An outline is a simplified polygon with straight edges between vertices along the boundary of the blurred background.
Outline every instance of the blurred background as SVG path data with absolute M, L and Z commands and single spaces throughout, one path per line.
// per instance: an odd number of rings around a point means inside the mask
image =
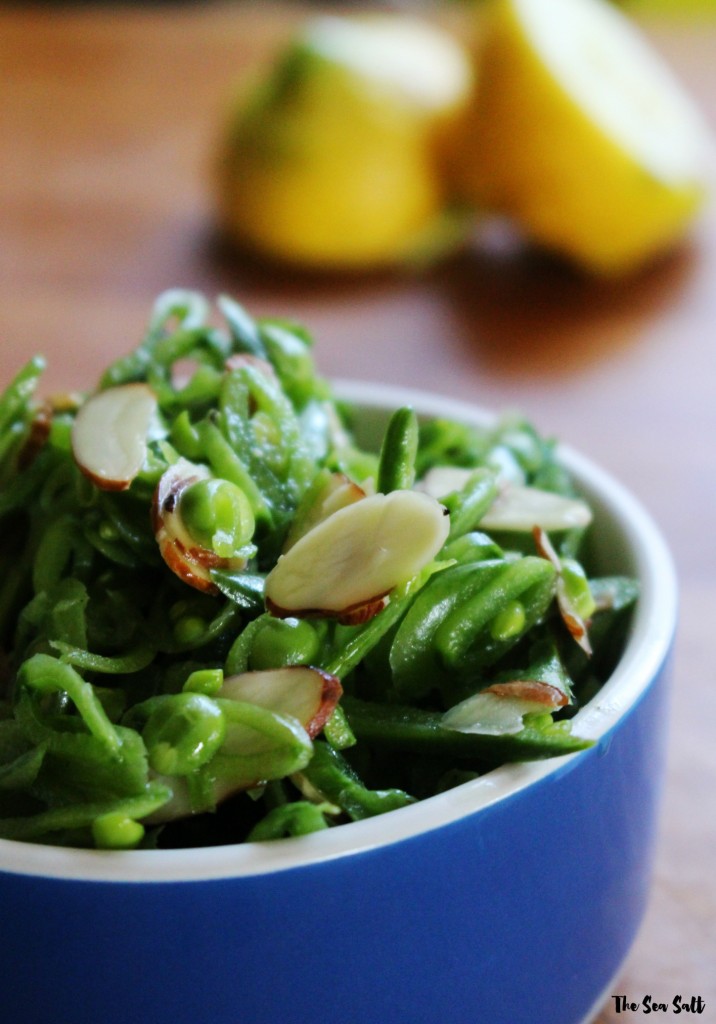
M 0 375 L 6 381 L 34 351 L 47 355 L 46 391 L 93 387 L 106 363 L 138 342 L 157 293 L 174 286 L 233 295 L 254 314 L 285 316 L 305 323 L 315 337 L 317 366 L 328 376 L 387 381 L 525 413 L 544 433 L 565 439 L 629 484 L 667 534 L 681 579 L 681 608 L 663 825 L 649 914 L 617 990 L 633 998 L 701 995 L 711 1013 L 716 1002 L 716 888 L 713 880 L 716 686 L 708 636 L 715 601 L 713 531 L 716 477 L 713 350 L 716 327 L 716 213 L 708 170 L 695 200 L 687 157 L 693 133 L 665 132 L 660 159 L 678 168 L 653 207 L 622 183 L 644 167 L 641 156 L 623 159 L 584 130 L 586 102 L 579 92 L 575 106 L 521 118 L 502 77 L 480 64 L 474 121 L 435 106 L 384 98 L 362 103 L 371 91 L 339 77 L 325 92 L 343 104 L 306 123 L 321 91 L 306 60 L 284 63 L 280 83 L 271 75 L 286 53 L 316 16 L 383 10 L 435 26 L 475 61 L 484 30 L 485 2 L 317 4 L 228 0 L 104 3 L 0 3 Z M 716 0 L 625 0 L 619 5 L 648 47 L 672 70 L 708 134 L 716 125 Z M 386 154 L 381 188 L 347 202 L 356 222 L 327 240 L 320 234 L 339 222 L 325 213 L 343 168 L 361 164 L 333 152 L 304 200 L 292 175 L 261 170 L 298 106 L 304 119 L 280 151 L 311 143 L 322 161 L 327 139 L 358 138 L 349 111 L 365 133 L 357 154 Z M 561 194 L 549 193 L 534 169 L 558 151 L 574 186 L 560 218 Z M 423 163 L 425 137 L 433 151 L 434 125 L 447 141 L 439 164 L 462 169 L 448 189 Z M 583 225 L 587 195 L 623 211 L 607 232 L 597 213 Z M 670 98 L 647 75 L 637 122 Z M 601 55 L 624 73 L 626 107 L 634 68 L 607 39 Z M 616 264 L 616 238 L 637 241 L 628 265 Z M 637 1021 L 642 1014 L 615 1013 L 609 1001 L 599 1023 Z M 651 246 L 655 222 L 669 224 L 667 243 Z M 390 226 L 405 202 L 411 230 Z M 690 121 L 680 106 L 666 126 Z M 490 169 L 479 153 L 501 153 Z M 508 109 L 509 132 L 493 110 Z M 411 221 L 415 209 L 427 211 L 425 224 Z M 376 196 L 395 196 L 386 207 L 374 206 Z M 262 82 L 264 100 L 246 98 Z M 544 142 L 554 128 L 561 145 Z M 389 242 L 370 249 L 380 232 Z

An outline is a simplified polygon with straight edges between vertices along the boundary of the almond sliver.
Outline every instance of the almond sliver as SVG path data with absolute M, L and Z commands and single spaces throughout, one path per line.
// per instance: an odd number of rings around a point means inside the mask
M 427 495 L 408 490 L 396 490 L 386 495 L 378 494 L 364 498 L 335 512 L 303 536 L 281 557 L 266 579 L 265 592 L 268 609 L 275 615 L 322 615 L 338 617 L 346 611 L 375 603 L 375 612 L 380 609 L 379 599 L 413 576 L 434 558 L 445 542 L 449 529 L 449 518 L 443 506 Z
M 442 718 L 441 726 L 454 731 L 492 735 L 502 735 L 518 733 L 523 727 L 524 714 L 535 712 L 549 712 L 568 703 L 568 697 L 555 686 L 540 681 L 520 680 L 494 684 L 449 709 Z
M 74 458 L 82 472 L 99 487 L 106 490 L 123 490 L 128 488 L 143 466 L 147 451 L 147 435 L 157 410 L 157 399 L 151 389 L 144 383 L 133 383 L 110 388 L 93 395 L 79 409 L 72 427 L 72 447 Z
M 536 488 L 518 485 L 509 485 L 502 491 L 488 511 L 482 518 L 479 525 L 486 530 L 501 530 L 515 532 L 531 532 L 536 525 L 549 532 L 566 530 L 571 528 L 588 526 L 592 518 L 591 510 L 585 502 Z

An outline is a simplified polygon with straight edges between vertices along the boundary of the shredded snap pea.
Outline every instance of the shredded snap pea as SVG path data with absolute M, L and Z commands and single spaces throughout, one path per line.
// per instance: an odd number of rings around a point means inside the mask
M 413 409 L 408 406 L 396 411 L 391 417 L 385 432 L 380 454 L 377 490 L 383 493 L 398 489 L 412 487 L 415 481 L 415 461 L 418 449 L 419 431 L 417 418 Z
M 548 717 L 525 724 L 520 732 L 501 736 L 454 731 L 441 726 L 441 716 L 433 711 L 400 705 L 365 702 L 356 698 L 345 697 L 345 709 L 350 723 L 359 743 L 364 740 L 393 751 L 428 756 L 446 756 L 464 761 L 488 763 L 540 759 L 585 749 L 592 744 L 575 736 L 563 727 L 568 723 L 555 723 Z
M 256 824 L 247 837 L 249 842 L 258 842 L 308 834 L 328 828 L 327 823 L 322 806 L 306 801 L 298 801 L 278 807 L 272 808 L 261 821 Z
M 502 763 L 570 754 L 590 746 L 572 727 L 573 714 L 598 691 L 620 659 L 639 585 L 629 577 L 595 575 L 586 527 L 558 529 L 551 562 L 528 529 L 500 536 L 480 522 L 505 487 L 577 494 L 555 444 L 517 416 L 483 429 L 445 419 L 419 420 L 409 406 L 387 414 L 383 434 L 359 443 L 360 413 L 335 399 L 330 384 L 315 371 L 311 335 L 286 319 L 254 318 L 231 297 L 218 298 L 219 327 L 204 296 L 177 288 L 159 296 L 139 344 L 107 368 L 93 393 L 52 403 L 37 397 L 45 360 L 30 359 L 0 396 L 0 837 L 113 850 L 278 840 L 322 831 L 401 808 L 489 771 Z M 279 606 L 267 589 L 284 557 L 334 514 L 350 525 L 350 506 L 377 492 L 392 499 L 413 488 L 426 492 L 428 471 L 458 469 L 462 484 L 449 493 L 424 499 L 450 518 L 429 556 L 370 592 L 377 545 L 389 562 L 399 541 L 345 533 L 336 545 L 336 584 L 357 598 L 341 608 Z M 146 431 L 144 463 L 110 488 L 85 464 L 76 444 L 77 418 L 94 393 L 137 385 L 152 392 L 157 405 Z M 509 701 L 510 684 L 546 699 L 520 711 L 516 731 L 474 721 L 465 732 L 442 724 L 452 706 L 487 691 Z M 563 616 L 565 602 L 583 622 L 591 643 L 578 646 Z M 289 590 L 312 583 L 313 557 L 293 572 Z M 399 529 L 410 545 L 412 522 Z
M 457 539 L 477 526 L 481 517 L 491 505 L 498 493 L 498 488 L 494 474 L 490 469 L 480 468 L 473 472 L 462 489 L 446 496 L 443 500 L 450 514 L 450 539 Z

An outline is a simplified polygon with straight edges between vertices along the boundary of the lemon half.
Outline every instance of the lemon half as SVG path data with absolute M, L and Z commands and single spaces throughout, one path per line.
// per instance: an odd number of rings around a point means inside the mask
M 459 193 L 472 202 L 512 216 L 534 241 L 568 255 L 592 271 L 613 275 L 636 267 L 671 245 L 684 231 L 706 196 L 713 171 L 714 142 L 706 123 L 672 73 L 628 18 L 604 0 L 491 0 L 483 22 L 479 55 L 480 77 L 455 141 L 453 171 Z
M 386 14 L 313 18 L 261 83 L 232 112 L 222 140 L 218 175 L 220 220 L 234 238 L 275 258 L 322 268 L 365 268 L 405 261 L 450 243 L 453 225 L 438 164 L 441 137 L 467 97 L 473 75 L 467 54 L 449 34 L 421 20 Z

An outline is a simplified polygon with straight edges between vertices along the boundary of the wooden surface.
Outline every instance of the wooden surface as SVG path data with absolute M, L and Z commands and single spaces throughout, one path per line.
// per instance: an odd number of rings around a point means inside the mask
M 714 793 L 716 789 L 716 681 L 710 641 L 716 604 L 714 549 L 716 459 L 714 399 L 714 349 L 716 345 L 716 211 L 709 209 L 683 249 L 634 280 L 610 284 L 587 281 L 554 262 L 500 248 L 472 252 L 422 276 L 324 281 L 262 268 L 226 251 L 215 234 L 207 172 L 218 119 L 235 76 L 269 52 L 288 30 L 297 12 L 265 3 L 155 8 L 0 9 L 0 378 L 7 379 L 31 351 L 48 357 L 47 390 L 92 385 L 106 362 L 138 341 L 155 294 L 173 285 L 234 294 L 256 314 L 283 314 L 305 321 L 316 335 L 319 366 L 328 375 L 374 379 L 427 388 L 491 406 L 520 408 L 546 432 L 564 438 L 626 481 L 649 508 L 671 542 L 681 580 L 681 623 L 677 642 L 669 770 L 654 889 L 646 920 L 616 990 L 637 1002 L 647 993 L 668 1002 L 677 994 L 705 999 L 703 1020 L 716 1021 L 716 911 Z M 716 124 L 716 25 L 650 21 L 648 30 Z M 641 1021 L 643 1014 L 617 1013 L 609 999 L 599 1023 Z

